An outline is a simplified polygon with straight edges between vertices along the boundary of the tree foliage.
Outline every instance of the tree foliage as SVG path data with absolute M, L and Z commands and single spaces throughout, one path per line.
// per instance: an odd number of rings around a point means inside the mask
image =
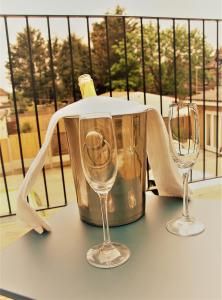
M 17 36 L 16 43 L 11 46 L 11 55 L 13 70 L 15 87 L 18 92 L 22 93 L 23 97 L 28 98 L 33 98 L 32 84 L 33 85 L 31 73 L 30 53 L 32 58 L 32 65 L 34 72 L 34 81 L 36 93 L 38 98 L 48 98 L 48 71 L 46 61 L 46 43 L 40 31 L 32 28 L 30 28 L 30 32 L 31 52 L 29 50 L 28 37 L 26 29 L 22 32 L 18 33 Z M 9 70 L 9 62 L 5 65 Z
M 73 90 L 72 81 L 72 74 L 71 57 L 71 53 L 68 38 L 60 45 L 60 48 L 57 59 L 57 64 L 58 78 L 60 79 L 59 86 L 60 98 L 70 98 L 72 95 L 72 88 Z M 76 37 L 73 33 L 71 37 L 72 53 L 74 82 L 77 84 L 78 78 L 81 74 L 88 73 L 89 67 L 88 49 L 86 45 L 84 45 L 81 39 Z M 79 95 L 79 91 L 75 85 L 75 89 L 77 90 L 77 95 Z
M 123 20 L 120 16 L 124 14 L 124 9 L 118 6 L 116 7 L 114 14 L 117 17 L 109 17 L 109 14 L 107 12 L 107 18 L 101 22 L 95 22 L 93 25 L 91 36 L 93 47 L 92 53 L 93 67 L 93 73 L 97 89 L 99 93 L 109 90 L 109 66 L 110 70 L 114 64 L 119 61 L 119 55 L 116 49 L 120 41 L 123 41 L 124 35 L 124 31 L 123 27 L 124 25 Z M 114 90 L 115 88 L 115 79 L 119 79 L 120 74 L 114 73 L 112 71 L 112 82 Z M 127 21 L 125 25 L 127 31 L 131 31 L 131 25 Z M 123 68 L 122 75 L 125 76 Z
M 129 89 L 133 91 L 143 91 L 143 56 L 144 63 L 146 92 L 161 93 L 160 78 L 161 73 L 162 93 L 166 95 L 174 95 L 175 89 L 175 74 L 174 69 L 176 65 L 176 85 L 178 97 L 184 97 L 189 95 L 189 48 L 187 27 L 176 25 L 175 32 L 176 53 L 174 53 L 172 28 L 164 27 L 160 30 L 160 65 L 159 60 L 158 36 L 156 23 L 149 22 L 143 25 L 143 50 L 141 40 L 141 29 L 139 19 L 123 18 L 124 10 L 118 5 L 112 17 L 108 13 L 105 18 L 93 24 L 91 33 L 92 49 L 92 64 L 93 76 L 98 94 L 108 91 L 110 87 L 110 71 L 111 75 L 112 90 L 126 90 L 126 77 L 128 77 Z M 73 92 L 72 77 L 75 83 L 74 88 L 79 99 L 79 90 L 77 84 L 77 77 L 84 73 L 89 73 L 90 68 L 88 46 L 84 40 L 78 37 L 73 33 L 71 37 L 71 49 L 69 37 L 62 40 L 56 38 L 52 40 L 53 70 L 57 100 L 72 99 Z M 54 93 L 48 40 L 44 38 L 39 30 L 30 27 L 30 36 L 36 95 L 38 101 L 43 103 L 53 101 Z M 16 41 L 11 47 L 12 63 L 16 90 L 19 94 L 21 99 L 31 102 L 33 97 L 29 47 L 26 28 L 23 32 L 18 33 Z M 202 66 L 202 34 L 196 28 L 190 32 L 192 91 L 194 92 L 195 88 L 196 67 Z M 206 43 L 205 52 L 206 66 L 212 58 L 213 51 L 211 46 Z M 206 80 L 212 80 L 206 71 Z M 198 74 L 201 83 L 201 69 Z M 5 65 L 9 69 L 9 62 Z M 73 71 L 71 64 L 73 60 Z M 124 31 L 126 34 L 124 40 Z M 176 61 L 173 60 L 176 55 Z
M 48 41 L 44 39 L 40 31 L 30 27 L 30 38 L 33 74 L 34 82 L 34 87 L 31 74 L 30 55 L 26 28 L 23 32 L 18 33 L 16 43 L 11 46 L 11 54 L 13 71 L 15 88 L 19 96 L 18 98 L 19 102 L 26 100 L 25 102 L 30 103 L 33 98 L 33 86 L 38 103 L 52 102 L 55 94 L 56 93 L 58 100 L 67 99 L 72 99 L 72 82 L 71 53 L 68 38 L 62 41 L 55 38 L 52 42 L 53 71 L 51 67 L 49 45 Z M 83 43 L 81 39 L 72 34 L 71 39 L 72 52 L 74 64 L 74 82 L 77 82 L 77 77 L 83 73 L 88 72 L 88 67 L 89 63 L 87 46 Z M 6 62 L 6 69 L 10 70 L 9 62 Z M 53 76 L 54 74 L 55 88 L 55 92 L 54 94 L 53 81 Z
M 162 85 L 162 93 L 166 95 L 174 95 L 175 85 L 174 67 L 176 67 L 176 83 L 177 93 L 179 97 L 183 97 L 189 94 L 189 63 L 188 34 L 186 28 L 183 26 L 177 26 L 175 30 L 176 42 L 176 64 L 174 64 L 174 59 L 173 36 L 172 29 L 163 29 L 160 33 L 160 66 L 159 63 L 159 53 L 157 36 L 157 27 L 152 22 L 144 26 L 143 35 L 144 33 L 144 42 L 143 46 L 144 54 L 145 82 L 147 91 L 157 94 L 160 94 L 160 82 Z M 127 32 L 127 66 L 129 81 L 129 86 L 131 90 L 143 90 L 142 77 L 142 51 L 140 30 L 140 26 L 138 24 L 133 31 Z M 112 66 L 112 73 L 117 77 L 114 81 L 114 88 L 121 89 L 126 89 L 126 80 L 122 73 L 125 69 L 125 46 L 122 40 L 118 43 L 114 48 L 119 57 L 119 58 Z M 202 36 L 199 31 L 195 29 L 190 33 L 191 53 L 191 74 L 192 78 L 195 78 L 195 66 L 202 66 Z M 207 44 L 205 48 L 205 54 L 206 64 L 209 62 L 213 52 L 211 47 Z M 195 82 L 193 79 L 193 91 L 195 86 Z M 161 83 L 160 80 L 160 70 L 161 72 Z M 201 79 L 201 71 L 199 75 Z

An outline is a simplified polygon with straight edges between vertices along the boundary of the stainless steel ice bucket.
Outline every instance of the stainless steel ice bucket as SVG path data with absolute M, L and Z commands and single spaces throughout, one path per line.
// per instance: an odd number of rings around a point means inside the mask
M 146 165 L 146 122 L 147 114 L 145 110 L 144 112 L 118 115 L 113 116 L 114 125 L 117 143 L 118 155 L 118 171 L 115 183 L 109 195 L 108 204 L 109 222 L 110 226 L 116 226 L 130 223 L 139 219 L 145 212 L 145 187 Z M 99 199 L 97 194 L 94 192 L 85 179 L 81 164 L 79 145 L 79 117 L 74 118 L 66 118 L 64 119 L 68 140 L 71 159 L 71 163 L 78 204 L 81 218 L 85 222 L 96 225 L 102 225 Z

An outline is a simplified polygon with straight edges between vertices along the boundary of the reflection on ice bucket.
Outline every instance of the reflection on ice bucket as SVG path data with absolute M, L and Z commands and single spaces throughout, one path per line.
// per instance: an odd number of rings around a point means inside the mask
M 118 171 L 115 183 L 109 195 L 108 204 L 109 222 L 111 226 L 116 226 L 126 224 L 135 221 L 145 214 L 145 183 L 146 161 L 146 118 L 147 114 L 145 110 L 144 112 L 117 116 L 113 116 L 114 125 L 117 143 L 118 155 Z M 74 182 L 76 190 L 80 216 L 83 221 L 96 225 L 102 225 L 99 200 L 97 195 L 87 183 L 83 173 L 80 157 L 79 146 L 78 117 L 74 118 L 65 118 L 65 124 L 69 145 Z

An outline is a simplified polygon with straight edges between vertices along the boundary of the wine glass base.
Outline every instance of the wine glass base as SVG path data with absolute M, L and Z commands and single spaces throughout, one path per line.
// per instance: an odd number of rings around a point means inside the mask
M 182 216 L 182 217 L 169 221 L 166 225 L 166 229 L 171 233 L 180 236 L 192 236 L 197 235 L 201 233 L 205 230 L 205 228 L 204 224 L 192 217 L 188 217 Z
M 128 247 L 123 244 L 115 243 L 109 242 L 111 243 L 105 243 L 93 246 L 92 248 L 88 250 L 86 257 L 88 262 L 95 267 L 100 268 L 113 268 L 119 266 L 123 264 L 129 259 L 130 255 L 130 251 Z

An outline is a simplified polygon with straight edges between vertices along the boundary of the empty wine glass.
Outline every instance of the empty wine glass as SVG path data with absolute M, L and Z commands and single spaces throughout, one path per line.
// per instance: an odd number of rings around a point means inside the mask
M 183 176 L 184 193 L 183 196 L 183 209 L 182 216 L 176 219 L 169 221 L 166 226 L 167 230 L 172 233 L 181 236 L 189 236 L 196 235 L 202 232 L 206 228 L 201 222 L 190 216 L 189 211 L 188 179 L 191 168 L 195 163 L 198 157 L 200 148 L 199 125 L 198 113 L 196 104 L 191 103 L 187 104 L 179 103 L 175 103 L 169 106 L 169 119 L 168 123 L 169 137 L 170 150 L 173 158 L 178 167 L 182 170 Z
M 94 113 L 90 114 L 84 114 L 79 117 L 79 129 L 80 147 L 81 159 L 83 171 L 87 181 L 93 190 L 98 194 L 100 200 L 103 228 L 103 236 L 104 240 L 102 244 L 97 245 L 88 250 L 87 255 L 87 261 L 93 266 L 101 268 L 112 268 L 120 265 L 126 262 L 130 256 L 130 251 L 127 246 L 117 243 L 111 242 L 110 238 L 108 218 L 107 203 L 108 192 L 110 191 L 115 181 L 117 173 L 117 149 L 115 136 L 111 114 L 107 113 Z

